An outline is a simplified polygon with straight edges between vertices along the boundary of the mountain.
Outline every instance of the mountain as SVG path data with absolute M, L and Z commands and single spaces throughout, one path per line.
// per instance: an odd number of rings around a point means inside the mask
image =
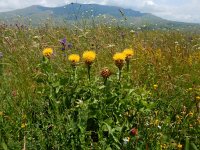
M 31 20 L 32 24 L 38 24 L 42 22 L 45 22 L 48 17 L 56 22 L 56 24 L 60 24 L 64 22 L 72 22 L 76 20 L 88 20 L 95 19 L 100 20 L 103 22 L 107 22 L 113 20 L 117 20 L 118 23 L 123 20 L 133 25 L 144 25 L 144 24 L 160 26 L 172 26 L 176 25 L 181 26 L 186 25 L 190 25 L 192 24 L 179 23 L 166 20 L 153 15 L 149 13 L 142 13 L 138 11 L 135 11 L 131 9 L 126 9 L 118 7 L 113 6 L 109 6 L 94 4 L 84 4 L 72 3 L 65 6 L 59 7 L 45 7 L 36 5 L 32 6 L 22 9 L 20 9 L 8 12 L 4 12 L 0 13 L 0 21 L 9 23 L 11 22 L 15 22 L 26 23 Z

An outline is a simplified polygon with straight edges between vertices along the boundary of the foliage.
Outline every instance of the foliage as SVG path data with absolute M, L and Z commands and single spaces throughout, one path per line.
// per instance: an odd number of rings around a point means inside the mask
M 0 50 L 3 55 L 0 59 L 1 74 L 0 75 L 0 145 L 1 149 L 108 149 L 196 149 L 200 149 L 199 139 L 200 125 L 199 107 L 200 103 L 200 79 L 199 75 L 200 66 L 199 51 L 200 36 L 197 34 L 191 34 L 186 32 L 172 31 L 147 31 L 139 30 L 133 31 L 126 28 L 109 27 L 105 25 L 98 26 L 94 28 L 77 29 L 48 27 L 35 29 L 22 27 L 18 28 L 2 25 L 0 28 Z M 121 52 L 127 48 L 134 51 L 128 59 L 128 61 L 123 58 L 123 63 L 129 65 L 116 66 L 116 59 L 113 59 L 114 54 Z M 58 40 L 66 36 L 73 46 L 62 51 L 62 46 Z M 88 49 L 93 51 L 91 63 L 85 63 L 86 59 L 79 58 Z M 68 60 L 69 54 L 76 54 L 77 59 L 76 64 L 73 64 L 74 57 Z M 51 47 L 51 53 L 43 56 L 43 49 Z

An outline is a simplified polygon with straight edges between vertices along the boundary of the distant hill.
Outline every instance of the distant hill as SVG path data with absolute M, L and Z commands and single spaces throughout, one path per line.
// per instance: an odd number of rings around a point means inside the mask
M 93 4 L 84 4 L 72 3 L 65 6 L 59 7 L 45 7 L 36 5 L 32 6 L 22 9 L 20 9 L 8 12 L 4 12 L 0 13 L 0 21 L 9 23 L 12 22 L 12 23 L 20 20 L 20 22 L 25 23 L 29 20 L 31 20 L 32 24 L 39 24 L 43 22 L 48 18 L 49 18 L 55 21 L 59 24 L 63 23 L 64 21 L 68 22 L 72 22 L 76 20 L 88 20 L 95 19 L 103 21 L 101 22 L 106 21 L 117 20 L 117 22 L 124 20 L 128 23 L 136 26 L 145 25 L 162 26 L 168 27 L 169 26 L 189 26 L 194 24 L 185 23 L 181 23 L 177 22 L 169 21 L 153 15 L 149 13 L 142 13 L 138 11 L 135 11 L 131 9 L 125 9 L 118 7 Z

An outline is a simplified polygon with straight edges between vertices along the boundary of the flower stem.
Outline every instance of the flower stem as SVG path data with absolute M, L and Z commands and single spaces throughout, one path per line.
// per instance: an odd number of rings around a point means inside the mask
M 77 68 L 75 66 L 74 71 L 74 76 L 76 82 L 77 76 Z
M 127 68 L 127 72 L 129 72 L 130 64 L 130 60 L 128 59 L 126 60 Z
M 76 74 L 76 66 L 72 65 L 73 73 L 73 77 L 75 82 L 77 77 Z
M 106 87 L 107 79 L 108 78 L 105 78 L 104 80 L 104 84 Z
M 118 73 L 118 79 L 120 82 L 121 78 L 121 72 L 122 74 L 121 70 L 123 70 L 119 68 Z
M 90 75 L 91 65 L 89 65 L 87 66 L 88 70 L 88 78 L 90 82 Z

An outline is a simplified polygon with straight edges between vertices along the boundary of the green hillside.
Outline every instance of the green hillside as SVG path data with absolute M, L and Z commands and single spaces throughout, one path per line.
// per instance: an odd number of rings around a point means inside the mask
M 0 13 L 0 20 L 3 22 L 15 22 L 20 19 L 24 21 L 20 21 L 22 22 L 28 22 L 28 20 L 32 20 L 33 24 L 38 24 L 45 21 L 48 18 L 61 22 L 65 20 L 69 21 L 69 22 L 77 20 L 88 20 L 95 19 L 100 20 L 104 22 L 109 21 L 107 20 L 111 21 L 115 19 L 119 22 L 122 20 L 126 20 L 127 22 L 135 24 L 140 25 L 144 23 L 148 23 L 148 24 L 166 22 L 166 20 L 162 19 L 151 14 L 145 13 L 143 13 L 129 9 L 125 9 L 118 7 L 110 6 L 106 6 L 94 4 L 82 4 L 72 3 L 70 4 L 65 6 L 59 7 L 55 7 L 53 8 L 40 6 L 36 5 L 22 9 L 17 10 L 13 11 Z
M 50 20 L 56 25 L 59 26 L 65 24 L 66 22 L 70 23 L 74 23 L 76 21 L 83 23 L 87 22 L 89 24 L 95 21 L 101 24 L 105 23 L 114 25 L 133 26 L 138 27 L 145 26 L 145 28 L 155 29 L 160 28 L 189 28 L 187 27 L 194 28 L 200 28 L 200 24 L 185 23 L 166 20 L 148 13 L 143 13 L 129 9 L 120 8 L 120 7 L 100 5 L 96 4 L 84 4 L 72 3 L 65 6 L 59 7 L 45 7 L 36 5 L 25 8 L 12 11 L 8 12 L 4 12 L 0 13 L 0 22 L 8 24 L 12 24 L 16 23 L 25 24 L 40 25 Z

